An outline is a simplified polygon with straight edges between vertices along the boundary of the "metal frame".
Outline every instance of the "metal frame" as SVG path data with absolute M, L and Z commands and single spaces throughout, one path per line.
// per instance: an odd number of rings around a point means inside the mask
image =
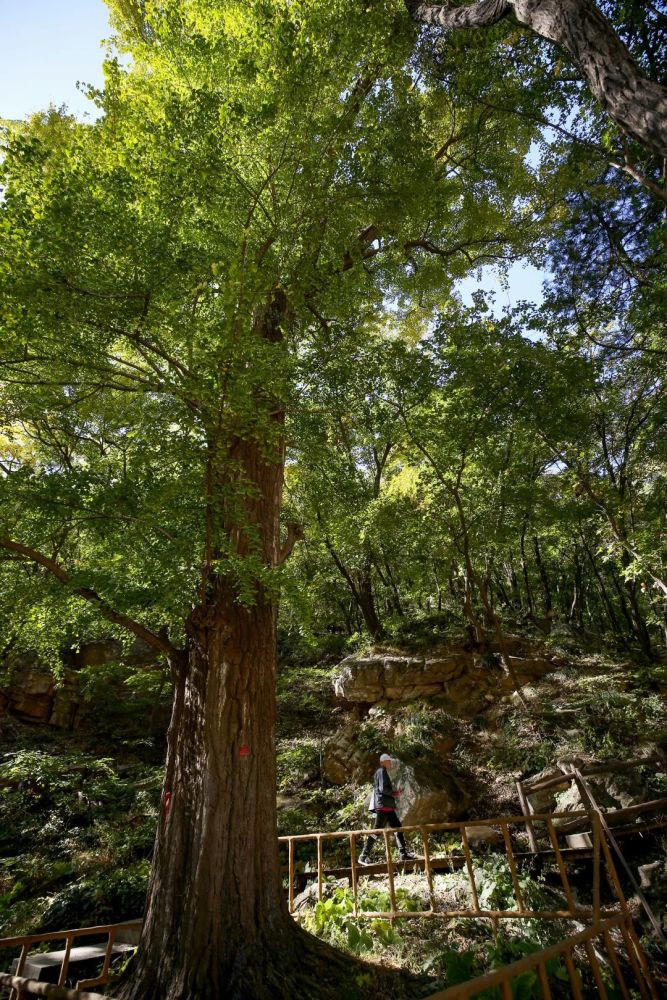
M 111 924 L 31 935 L 16 936 L 0 940 L 0 949 L 16 947 L 22 948 L 14 975 L 2 974 L 0 981 L 7 985 L 7 978 L 18 980 L 18 985 L 12 984 L 9 1000 L 21 1000 L 21 994 L 27 990 L 33 994 L 60 998 L 60 994 L 53 993 L 53 989 L 64 990 L 74 939 L 106 935 L 107 941 L 104 954 L 100 956 L 102 963 L 102 971 L 97 977 L 77 982 L 75 991 L 68 991 L 74 998 L 80 990 L 88 987 L 102 985 L 108 981 L 115 939 L 118 932 L 128 930 L 140 930 L 143 922 L 141 919 L 115 924 Z M 50 941 L 65 941 L 65 952 L 62 962 L 57 984 L 40 983 L 36 980 L 23 980 L 22 975 L 32 946 Z M 25 983 L 32 983 L 44 989 L 48 986 L 52 987 L 51 992 L 36 993 L 27 987 Z M 63 1000 L 67 997 L 67 990 L 62 994 Z
M 317 881 L 317 901 L 323 900 L 325 878 L 330 877 L 347 878 L 353 894 L 354 915 L 364 919 L 395 919 L 474 917 L 497 919 L 599 919 L 602 912 L 600 900 L 600 870 L 603 857 L 609 879 L 620 899 L 621 890 L 608 846 L 601 832 L 599 817 L 595 809 L 573 813 L 511 817 L 465 822 L 453 822 L 402 827 L 404 834 L 417 833 L 420 838 L 424 858 L 406 862 L 392 861 L 389 831 L 362 830 L 282 836 L 278 841 L 287 847 L 288 864 L 282 869 L 287 878 L 289 912 L 295 914 L 295 889 L 309 881 Z M 537 856 L 541 859 L 555 861 L 566 904 L 562 909 L 534 911 L 525 905 L 519 881 L 519 866 L 526 862 L 534 864 L 535 856 L 532 852 L 517 851 L 512 843 L 512 833 L 521 832 L 527 836 L 540 825 L 544 826 L 552 849 Z M 495 910 L 481 908 L 475 878 L 469 830 L 481 827 L 496 829 L 499 844 L 507 860 L 517 906 L 513 909 Z M 564 857 L 581 856 L 581 851 L 568 851 L 560 845 L 554 820 L 575 815 L 590 823 L 592 842 L 593 874 L 593 906 L 581 906 L 576 902 L 569 883 Z M 421 911 L 405 911 L 396 906 L 395 873 L 415 870 L 425 872 L 428 888 L 429 908 Z M 455 909 L 442 908 L 438 903 L 433 878 L 436 871 L 450 872 L 465 869 L 473 906 Z M 359 908 L 359 884 L 361 872 L 364 876 L 387 874 L 391 910 L 365 911 Z M 383 837 L 386 858 L 383 863 L 360 867 L 357 862 L 356 853 L 361 840 L 370 834 Z M 432 836 L 439 833 L 457 834 L 462 844 L 461 853 L 433 855 Z M 324 868 L 324 845 L 328 841 L 344 846 L 350 862 L 348 866 L 329 869 Z M 295 861 L 295 846 L 307 844 L 314 846 L 314 868 L 307 870 Z
M 552 1000 L 547 964 L 556 959 L 562 959 L 566 968 L 572 996 L 576 1000 L 582 1000 L 581 980 L 575 965 L 576 949 L 583 949 L 594 979 L 598 997 L 608 1000 L 605 978 L 617 986 L 624 1000 L 630 1000 L 630 990 L 638 990 L 642 1000 L 659 1000 L 659 996 L 629 916 L 622 912 L 558 943 L 495 971 L 431 995 L 427 1000 L 469 1000 L 494 987 L 500 989 L 503 1000 L 513 1000 L 512 980 L 528 971 L 536 971 L 544 1000 Z M 618 945 L 622 942 L 621 954 L 628 960 L 623 972 Z

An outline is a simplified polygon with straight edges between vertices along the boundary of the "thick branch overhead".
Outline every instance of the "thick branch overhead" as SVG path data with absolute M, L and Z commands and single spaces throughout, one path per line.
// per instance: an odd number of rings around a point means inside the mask
M 1 537 L 0 547 L 17 554 L 22 559 L 42 566 L 74 594 L 96 606 L 104 618 L 124 628 L 143 640 L 160 652 L 170 656 L 177 652 L 176 648 L 167 640 L 154 633 L 129 617 L 114 610 L 106 601 L 90 588 L 76 586 L 67 572 L 56 562 L 38 551 L 6 537 Z

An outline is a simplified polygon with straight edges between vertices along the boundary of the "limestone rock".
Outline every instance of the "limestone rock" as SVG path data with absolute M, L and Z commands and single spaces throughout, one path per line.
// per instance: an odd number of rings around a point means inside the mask
M 53 696 L 52 710 L 48 721 L 50 725 L 60 728 L 73 729 L 81 722 L 82 710 L 82 702 L 77 675 L 75 671 L 66 668 L 62 682 L 55 690 Z
M 459 647 L 450 647 L 424 658 L 393 653 L 384 656 L 375 651 L 367 656 L 347 658 L 340 663 L 333 680 L 335 696 L 341 702 L 374 704 L 380 701 L 410 701 L 422 698 L 437 698 L 455 714 L 471 717 L 504 692 L 513 690 L 514 680 L 493 661 L 493 650 L 472 651 Z M 555 667 L 547 655 L 539 655 L 519 637 L 508 637 L 509 648 L 512 652 L 509 659 L 515 675 L 522 684 L 538 680 Z
M 294 910 L 298 912 L 311 909 L 315 907 L 319 899 L 319 888 L 316 880 L 309 882 L 305 889 L 294 898 Z M 332 879 L 330 878 L 322 883 L 322 899 L 324 900 L 333 896 L 337 888 L 348 888 L 348 879 Z
M 15 661 L 10 688 L 6 693 L 8 700 L 8 710 L 11 714 L 24 721 L 47 723 L 51 715 L 55 686 L 54 678 L 49 670 L 34 663 L 30 663 L 26 658 L 20 657 Z
M 484 843 L 493 844 L 499 843 L 503 841 L 503 836 L 501 832 L 495 828 L 484 825 L 466 825 L 466 832 L 468 841 L 473 844 L 480 844 Z
M 650 889 L 653 885 L 655 880 L 659 877 L 662 866 L 660 861 L 653 862 L 638 866 L 638 872 L 640 876 L 640 888 L 645 889 Z

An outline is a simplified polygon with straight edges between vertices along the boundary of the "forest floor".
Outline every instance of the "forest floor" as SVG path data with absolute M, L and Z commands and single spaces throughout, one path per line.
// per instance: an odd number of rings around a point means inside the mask
M 0 731 L 0 936 L 117 921 L 141 915 L 159 805 L 164 749 L 163 728 L 147 736 L 129 701 L 109 714 L 102 703 L 91 709 L 86 726 L 72 733 L 25 725 L 4 717 Z M 566 664 L 523 692 L 531 713 L 527 715 L 515 697 L 502 699 L 474 718 L 454 720 L 433 703 L 405 706 L 399 737 L 412 753 L 428 757 L 445 727 L 454 732 L 450 766 L 472 795 L 466 818 L 519 814 L 514 780 L 537 772 L 566 755 L 578 754 L 585 759 L 627 759 L 667 749 L 667 671 L 658 663 L 649 667 L 618 653 L 585 650 L 570 640 L 564 650 Z M 339 947 L 364 958 L 428 974 L 449 985 L 516 958 L 563 935 L 564 926 L 534 921 L 506 921 L 497 935 L 484 921 L 365 921 L 352 918 L 349 890 L 333 881 L 327 885 L 323 902 L 305 900 L 299 919 L 310 930 Z M 280 834 L 366 827 L 368 784 L 353 782 L 337 786 L 326 781 L 323 764 L 327 743 L 347 714 L 333 704 L 331 680 L 335 657 L 317 665 L 283 663 L 279 680 L 278 801 Z M 667 837 L 658 835 L 627 848 L 632 866 L 656 862 L 647 894 L 657 914 L 664 914 L 667 901 Z M 491 854 L 476 861 L 480 892 L 500 909 L 512 895 L 507 867 Z M 396 886 L 404 909 L 424 908 L 424 874 L 399 875 Z M 361 908 L 384 909 L 386 890 L 375 878 L 365 880 Z M 554 892 L 541 878 L 527 875 L 523 893 L 546 906 Z M 437 891 L 457 899 L 466 891 L 461 874 L 440 875 Z M 667 778 L 657 773 L 643 775 L 650 797 L 667 796 Z M 645 934 L 643 942 L 650 952 L 656 949 Z

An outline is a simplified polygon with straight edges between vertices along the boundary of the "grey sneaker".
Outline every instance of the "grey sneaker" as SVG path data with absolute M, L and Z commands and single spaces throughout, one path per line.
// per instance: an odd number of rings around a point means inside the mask
M 416 856 L 408 851 L 401 851 L 399 855 L 399 861 L 403 861 L 416 860 Z
M 372 864 L 370 857 L 366 853 L 362 853 L 359 857 L 357 862 L 359 865 L 366 866 Z

